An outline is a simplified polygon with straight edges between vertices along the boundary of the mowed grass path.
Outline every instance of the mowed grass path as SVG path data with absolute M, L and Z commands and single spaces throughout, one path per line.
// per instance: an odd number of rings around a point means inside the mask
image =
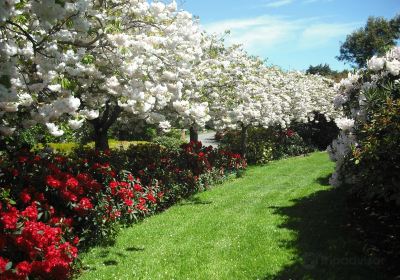
M 374 268 L 380 261 L 368 259 L 360 254 L 360 245 L 349 235 L 345 225 L 344 194 L 328 187 L 327 180 L 334 168 L 326 153 L 315 153 L 307 157 L 299 157 L 279 161 L 260 167 L 250 167 L 243 178 L 232 180 L 181 203 L 158 215 L 146 219 L 141 223 L 123 230 L 112 247 L 97 247 L 82 256 L 85 269 L 78 279 L 333 279 L 380 279 Z

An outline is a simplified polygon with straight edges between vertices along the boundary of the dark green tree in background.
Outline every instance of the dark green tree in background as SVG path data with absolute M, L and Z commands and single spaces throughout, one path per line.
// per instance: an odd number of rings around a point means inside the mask
M 338 72 L 333 70 L 332 70 L 329 65 L 325 63 L 326 64 L 321 64 L 314 66 L 310 65 L 306 72 L 308 74 L 318 74 L 323 76 L 327 76 L 336 74 Z
M 325 77 L 332 79 L 336 82 L 338 82 L 342 79 L 347 77 L 348 73 L 348 70 L 337 71 L 331 69 L 329 64 L 325 63 L 326 64 L 321 64 L 314 66 L 310 65 L 308 69 L 306 71 L 307 74 L 318 74 Z
M 336 58 L 340 61 L 349 62 L 353 66 L 360 67 L 365 67 L 368 59 L 375 55 L 383 55 L 390 47 L 395 46 L 400 38 L 400 15 L 396 15 L 393 19 L 388 20 L 382 17 L 369 17 L 366 25 L 359 29 L 348 35 L 345 42 L 341 44 L 340 51 L 340 55 Z

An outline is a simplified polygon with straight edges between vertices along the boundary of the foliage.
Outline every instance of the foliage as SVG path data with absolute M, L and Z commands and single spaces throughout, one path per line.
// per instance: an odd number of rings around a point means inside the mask
M 123 141 L 149 141 L 147 142 L 153 141 L 154 138 L 157 137 L 157 129 L 155 125 L 152 125 L 140 123 L 136 124 L 132 130 L 132 126 L 124 126 L 119 123 L 115 123 L 110 129 L 109 136 Z
M 166 136 L 158 136 L 153 139 L 153 142 L 166 148 L 170 150 L 176 151 L 180 149 L 181 145 L 185 143 L 187 141 L 182 140 L 179 138 L 172 137 Z
M 177 151 L 179 150 L 181 146 L 185 143 L 187 143 L 186 139 L 183 138 L 182 134 L 182 130 L 178 129 L 171 129 L 170 131 L 162 134 L 162 135 L 154 137 L 152 140 L 153 142 L 166 148 L 170 150 Z
M 331 157 L 336 163 L 336 171 L 331 179 L 331 184 L 337 186 L 348 185 L 354 193 L 358 194 L 361 199 L 371 202 L 378 198 L 383 204 L 396 202 L 400 206 L 399 171 L 399 120 L 398 115 L 399 111 L 400 89 L 399 77 L 400 73 L 400 48 L 395 47 L 382 57 L 372 57 L 367 64 L 369 69 L 362 69 L 337 85 L 338 93 L 334 101 L 336 105 L 342 108 L 346 118 L 337 119 L 336 122 L 341 131 L 338 139 L 333 142 L 330 148 Z
M 345 42 L 340 46 L 340 54 L 337 58 L 341 61 L 349 62 L 359 67 L 364 67 L 367 65 L 367 61 L 375 55 L 382 55 L 391 47 L 396 45 L 396 41 L 400 38 L 400 15 L 396 15 L 393 19 L 388 20 L 381 17 L 369 17 L 365 26 L 348 35 Z
M 307 74 L 316 75 L 320 75 L 325 77 L 330 78 L 337 82 L 346 77 L 349 71 L 345 70 L 341 71 L 341 72 L 333 70 L 330 67 L 327 63 L 323 64 L 321 62 L 321 64 L 314 66 L 310 65 L 308 69 L 306 71 Z
M 82 146 L 86 148 L 92 148 L 96 147 L 94 142 L 90 142 L 84 145 L 80 143 L 72 142 L 67 142 L 65 143 L 48 143 L 44 145 L 40 143 L 35 145 L 32 149 L 34 151 L 39 151 L 44 149 L 49 148 L 55 152 L 57 153 L 70 154 L 74 150 Z M 114 139 L 109 139 L 109 145 L 111 150 L 126 149 L 130 146 L 133 145 L 138 145 L 147 144 L 150 142 L 142 141 L 122 141 Z
M 387 202 L 393 202 L 400 205 L 400 99 L 394 100 L 389 99 L 384 106 L 373 115 L 370 122 L 363 125 L 358 134 L 358 145 L 353 148 L 351 159 L 346 169 L 350 174 L 357 175 L 357 179 L 353 185 L 354 191 L 368 200 L 378 199 Z
M 321 64 L 314 66 L 310 65 L 306 72 L 308 74 L 318 74 L 323 76 L 327 76 L 336 74 L 338 72 L 333 70 L 332 70 L 329 65 L 325 63 L 326 64 Z
M 246 160 L 252 164 L 264 164 L 270 162 L 271 160 L 278 159 L 285 157 L 300 155 L 308 153 L 315 149 L 311 146 L 307 145 L 301 137 L 292 129 L 281 129 L 277 127 L 267 129 L 260 127 L 249 128 L 248 137 L 248 148 Z M 221 147 L 234 152 L 239 153 L 241 148 L 240 139 L 240 132 L 233 130 L 225 132 L 221 140 Z
M 296 123 L 292 125 L 292 129 L 297 132 L 306 143 L 309 147 L 314 147 L 320 150 L 326 150 L 333 140 L 337 138 L 339 131 L 338 127 L 333 120 L 328 121 L 325 116 L 319 113 L 315 112 L 312 120 L 306 123 Z

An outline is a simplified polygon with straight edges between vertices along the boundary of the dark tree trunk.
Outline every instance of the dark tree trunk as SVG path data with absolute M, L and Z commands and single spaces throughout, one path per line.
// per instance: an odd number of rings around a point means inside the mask
M 108 131 L 112 124 L 114 124 L 121 112 L 121 108 L 115 104 L 114 106 L 108 102 L 106 106 L 105 110 L 101 117 L 90 121 L 93 126 L 94 131 L 93 136 L 95 144 L 95 149 L 103 151 L 109 149 L 108 138 Z
M 101 127 L 97 129 L 95 127 L 94 132 L 95 149 L 98 150 L 102 151 L 107 150 L 109 149 L 108 136 L 108 129 L 104 129 Z
M 244 158 L 246 158 L 247 154 L 247 150 L 248 134 L 248 126 L 242 125 L 241 128 L 241 156 Z
M 193 125 L 191 128 L 190 126 L 190 141 L 193 142 L 198 142 L 198 132 L 197 127 L 196 129 Z

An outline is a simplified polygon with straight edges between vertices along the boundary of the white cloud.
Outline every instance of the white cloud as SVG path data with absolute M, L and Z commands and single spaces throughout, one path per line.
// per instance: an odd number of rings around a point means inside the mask
M 322 46 L 337 38 L 343 37 L 353 31 L 357 25 L 361 24 L 363 23 L 356 23 L 340 23 L 339 24 L 327 23 L 314 24 L 304 29 L 299 38 L 299 47 L 308 49 L 309 48 L 313 48 L 317 47 Z
M 292 3 L 294 1 L 292 0 L 277 0 L 275 1 L 269 2 L 263 5 L 265 7 L 276 8 L 288 5 Z
M 323 18 L 307 18 L 295 19 L 287 17 L 267 15 L 263 15 L 255 18 L 243 19 L 233 19 L 216 22 L 203 26 L 208 32 L 221 34 L 227 30 L 231 31 L 230 35 L 225 39 L 228 44 L 242 44 L 250 53 L 260 55 L 267 52 L 279 48 L 292 51 L 309 49 L 310 50 L 320 48 L 335 41 L 338 42 L 347 34 L 362 24 L 354 22 L 348 23 L 325 23 Z
M 310 4 L 318 2 L 324 3 L 333 2 L 333 0 L 305 0 L 301 3 L 306 4 Z

